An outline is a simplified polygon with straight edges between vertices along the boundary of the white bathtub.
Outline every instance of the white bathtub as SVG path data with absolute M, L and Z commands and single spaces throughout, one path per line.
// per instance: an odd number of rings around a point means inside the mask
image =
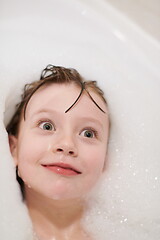
M 23 1 L 17 0 L 11 1 L 7 0 L 1 2 L 0 31 L 0 84 L 0 112 L 1 120 L 0 129 L 1 133 L 0 138 L 0 195 L 0 214 L 1 218 L 0 233 L 0 238 L 7 240 L 25 240 L 30 239 L 30 223 L 25 208 L 21 202 L 21 198 L 15 176 L 15 171 L 9 151 L 6 132 L 3 124 L 4 110 L 5 112 L 5 123 L 9 120 L 23 84 L 38 78 L 41 70 L 49 63 L 77 68 L 87 79 L 96 79 L 105 91 L 109 104 L 112 126 L 109 147 L 108 168 L 101 187 L 97 193 L 96 201 L 93 201 L 93 208 L 88 212 L 85 220 L 89 228 L 95 235 L 97 240 L 104 240 L 108 239 L 117 240 L 136 240 L 156 240 L 160 239 L 160 146 L 160 66 L 160 44 L 155 39 L 148 35 L 131 22 L 124 16 L 102 0 L 85 1 L 71 0 L 47 0 Z

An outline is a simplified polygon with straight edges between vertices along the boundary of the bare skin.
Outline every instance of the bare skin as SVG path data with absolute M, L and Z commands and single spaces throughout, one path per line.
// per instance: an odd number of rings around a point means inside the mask
M 45 239 L 46 240 L 91 240 L 91 237 L 84 230 L 81 224 L 81 220 L 83 215 L 84 209 L 84 201 L 78 199 L 76 200 L 60 201 L 48 199 L 48 201 L 41 196 L 33 192 L 31 188 L 26 187 L 26 201 L 27 205 L 32 221 L 37 237 L 41 240 Z M 45 205 L 44 203 L 45 200 Z
M 26 118 L 21 120 L 20 129 L 18 136 L 10 136 L 10 146 L 13 158 L 18 169 L 19 173 L 25 184 L 25 199 L 33 225 L 34 230 L 39 240 L 91 240 L 91 237 L 85 231 L 81 224 L 85 210 L 86 204 L 84 196 L 95 186 L 104 169 L 106 159 L 109 123 L 107 114 L 105 114 L 98 109 L 85 92 L 78 103 L 72 110 L 67 113 L 65 111 L 74 101 L 79 93 L 79 89 L 73 85 L 61 85 L 55 84 L 41 89 L 34 94 L 27 107 Z M 107 107 L 98 95 L 92 92 L 92 94 L 97 103 L 107 112 Z M 70 167 L 62 167 L 67 163 Z M 53 166 L 52 171 L 50 166 Z

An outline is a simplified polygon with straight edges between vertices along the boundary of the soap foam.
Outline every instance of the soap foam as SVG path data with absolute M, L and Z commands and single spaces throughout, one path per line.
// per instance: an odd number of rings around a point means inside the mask
M 16 181 L 15 168 L 9 150 L 7 135 L 3 123 L 3 114 L 5 110 L 5 124 L 7 124 L 13 113 L 16 105 L 19 101 L 22 88 L 24 84 L 39 79 L 41 70 L 49 63 L 75 68 L 87 79 L 98 80 L 99 85 L 103 88 L 108 101 L 111 123 L 111 131 L 106 169 L 100 183 L 89 201 L 89 209 L 84 219 L 84 224 L 97 240 L 111 239 L 116 240 L 123 239 L 158 240 L 160 235 L 160 209 L 159 205 L 160 199 L 160 163 L 159 159 L 160 151 L 159 144 L 160 140 L 159 81 L 159 73 L 157 53 L 160 48 L 143 33 L 138 31 L 135 26 L 128 22 L 106 3 L 104 10 L 105 16 L 91 7 L 76 1 L 54 1 L 54 6 L 52 1 L 38 1 L 38 5 L 32 5 L 34 1 L 28 1 L 24 5 L 21 1 L 15 0 L 13 8 L 6 8 L 11 2 L 5 2 L 0 28 L 1 36 L 0 42 L 1 58 L 1 68 L 0 77 L 1 81 L 0 96 L 0 133 L 0 151 L 1 155 L 0 184 L 1 193 L 0 206 L 1 226 L 0 233 L 2 238 L 8 240 L 12 239 L 21 240 L 31 239 L 31 224 L 25 206 L 22 202 L 19 187 Z M 117 27 L 124 37 L 118 38 L 114 33 Z M 16 6 L 18 10 L 12 11 Z

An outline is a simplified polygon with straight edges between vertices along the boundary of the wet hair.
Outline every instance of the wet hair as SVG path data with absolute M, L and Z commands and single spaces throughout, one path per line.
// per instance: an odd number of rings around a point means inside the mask
M 86 92 L 96 106 L 104 113 L 106 112 L 95 102 L 95 101 L 92 97 L 89 91 L 90 90 L 94 92 L 101 97 L 101 98 L 107 106 L 107 102 L 104 96 L 104 92 L 97 86 L 97 82 L 95 81 L 85 81 L 83 77 L 79 74 L 77 70 L 70 68 L 66 68 L 59 66 L 54 66 L 50 64 L 42 71 L 40 78 L 40 80 L 25 85 L 23 93 L 21 97 L 21 101 L 17 106 L 16 110 L 12 118 L 6 128 L 7 131 L 9 135 L 13 135 L 17 137 L 22 114 L 23 114 L 25 121 L 25 115 L 27 106 L 29 101 L 36 91 L 42 87 L 43 86 L 49 85 L 55 83 L 61 84 L 65 83 L 72 84 L 72 83 L 79 87 L 81 90 L 79 95 L 75 101 L 65 112 L 66 113 L 77 103 L 81 96 L 84 90 Z
M 12 135 L 17 136 L 19 131 L 19 127 L 21 120 L 21 119 L 23 115 L 25 121 L 26 109 L 28 104 L 31 98 L 37 90 L 41 88 L 43 86 L 47 86 L 51 84 L 57 83 L 58 84 L 74 84 L 74 85 L 79 87 L 80 89 L 80 93 L 76 100 L 75 101 L 65 112 L 66 113 L 77 103 L 81 96 L 83 92 L 84 91 L 85 91 L 93 102 L 99 109 L 101 111 L 105 114 L 105 111 L 97 104 L 93 98 L 90 93 L 90 91 L 95 92 L 103 101 L 106 105 L 107 107 L 107 102 L 104 96 L 104 92 L 99 88 L 96 81 L 85 81 L 83 77 L 79 74 L 77 70 L 71 68 L 67 68 L 59 66 L 56 66 L 49 64 L 42 72 L 39 80 L 25 85 L 23 93 L 21 97 L 21 102 L 16 106 L 16 110 L 12 118 L 6 128 L 8 135 Z M 16 168 L 16 177 L 18 182 L 19 182 L 22 194 L 23 199 L 25 199 L 24 183 L 22 179 L 18 176 L 18 165 Z

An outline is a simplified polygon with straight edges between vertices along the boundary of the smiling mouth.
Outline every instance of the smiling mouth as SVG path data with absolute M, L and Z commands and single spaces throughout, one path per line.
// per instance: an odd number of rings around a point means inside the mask
M 82 173 L 68 164 L 61 163 L 57 164 L 59 163 L 55 164 L 57 163 L 53 164 L 42 164 L 42 166 L 51 171 L 57 174 L 67 176 L 73 176 L 81 174 Z

